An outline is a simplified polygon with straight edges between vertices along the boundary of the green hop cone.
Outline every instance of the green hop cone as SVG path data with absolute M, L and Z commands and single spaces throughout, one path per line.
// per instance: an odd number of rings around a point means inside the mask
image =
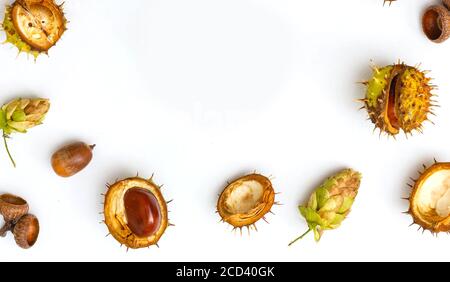
M 324 230 L 337 229 L 349 213 L 360 186 L 361 174 L 351 169 L 346 169 L 329 178 L 319 187 L 314 191 L 306 205 L 299 206 L 299 210 L 301 214 L 307 222 L 309 228 L 305 233 L 294 240 L 288 245 L 291 245 L 302 238 L 312 230 L 316 241 L 319 241 L 322 235 Z
M 12 133 L 18 132 L 19 133 L 26 133 L 28 129 L 41 124 L 45 117 L 50 107 L 50 103 L 48 99 L 37 98 L 35 99 L 25 99 L 19 98 L 11 101 L 0 108 L 0 129 L 3 130 L 3 137 L 5 146 L 9 156 L 14 166 L 16 165 L 9 151 L 6 139 Z

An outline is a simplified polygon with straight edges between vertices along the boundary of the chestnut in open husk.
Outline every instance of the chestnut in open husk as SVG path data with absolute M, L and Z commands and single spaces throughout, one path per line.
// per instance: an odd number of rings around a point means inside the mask
M 160 190 L 161 186 L 156 185 L 151 179 L 145 179 L 138 177 L 134 177 L 121 180 L 109 186 L 105 196 L 104 207 L 105 224 L 107 225 L 109 232 L 120 244 L 133 249 L 148 247 L 152 245 L 156 245 L 168 226 L 170 225 L 168 218 L 167 204 Z

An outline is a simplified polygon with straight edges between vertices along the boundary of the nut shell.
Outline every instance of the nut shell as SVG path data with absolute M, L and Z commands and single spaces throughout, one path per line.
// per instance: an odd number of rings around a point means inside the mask
M 430 41 L 437 43 L 441 43 L 447 40 L 450 36 L 450 11 L 442 5 L 435 5 L 428 8 L 425 12 L 422 19 L 422 27 L 425 34 Z
M 227 185 L 219 197 L 217 204 L 217 210 L 223 221 L 228 223 L 236 228 L 240 228 L 252 225 L 265 216 L 271 209 L 274 203 L 275 193 L 271 181 L 265 176 L 258 174 L 251 174 L 237 179 Z
M 32 247 L 36 242 L 38 238 L 39 232 L 39 222 L 36 216 L 28 214 L 19 219 L 19 220 L 16 224 L 13 230 L 14 237 L 16 244 L 22 248 L 27 249 Z
M 156 245 L 168 226 L 168 216 L 167 205 L 161 192 L 159 187 L 152 181 L 137 177 L 133 178 L 128 178 L 117 182 L 109 187 L 108 191 L 105 196 L 104 207 L 105 224 L 106 224 L 111 235 L 121 244 L 133 249 L 148 247 L 152 245 Z M 159 206 L 160 220 L 158 229 L 152 235 L 145 237 L 141 237 L 135 234 L 127 224 L 127 219 L 124 198 L 127 191 L 136 188 L 140 188 L 148 191 L 155 197 Z
M 4 218 L 6 222 L 12 221 L 14 222 L 18 220 L 23 216 L 28 213 L 29 207 L 27 202 L 23 198 L 10 194 L 4 194 L 0 196 L 0 213 Z
M 424 205 L 423 200 L 422 190 L 426 181 L 437 172 L 447 171 L 450 176 L 450 163 L 435 163 L 430 167 L 425 170 L 415 182 L 413 186 L 411 194 L 409 198 L 410 206 L 408 212 L 413 218 L 414 223 L 420 226 L 425 230 L 429 230 L 433 233 L 444 232 L 450 231 L 450 215 L 445 216 L 440 216 L 437 212 L 435 208 L 428 206 Z
M 56 5 L 53 0 L 18 0 L 12 5 L 11 15 L 15 29 L 23 41 L 30 45 L 33 49 L 41 52 L 45 52 L 55 45 L 65 31 L 65 25 L 66 21 L 62 12 L 60 6 Z

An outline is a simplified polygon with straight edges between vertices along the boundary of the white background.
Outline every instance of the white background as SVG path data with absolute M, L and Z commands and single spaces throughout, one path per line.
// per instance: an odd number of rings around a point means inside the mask
M 323 0 L 319 1 L 279 0 L 154 0 L 148 1 L 70 0 L 65 3 L 69 29 L 48 57 L 42 56 L 35 62 L 9 45 L 0 45 L 0 104 L 19 96 L 39 96 L 51 98 L 52 106 L 44 125 L 34 128 L 25 135 L 14 135 L 9 144 L 19 166 L 13 169 L 4 150 L 0 150 L 0 191 L 18 194 L 30 201 L 31 211 L 40 219 L 41 231 L 37 244 L 31 250 L 22 250 L 16 246 L 11 235 L 0 239 L 0 260 L 37 261 L 109 260 L 114 261 L 235 261 L 450 260 L 450 238 L 445 234 L 435 238 L 428 233 L 417 232 L 417 227 L 408 227 L 412 218 L 401 213 L 409 207 L 401 198 L 409 195 L 406 184 L 423 163 L 430 164 L 435 156 L 440 161 L 450 160 L 450 104 L 448 79 L 450 75 L 450 42 L 439 45 L 430 42 L 421 34 L 420 17 L 426 7 L 439 1 L 401 0 L 389 7 L 382 7 L 382 0 Z M 355 82 L 370 78 L 369 62 L 372 58 L 379 65 L 390 64 L 400 59 L 411 65 L 422 63 L 423 69 L 430 69 L 437 85 L 441 108 L 436 109 L 435 126 L 426 123 L 424 135 L 417 134 L 412 138 L 399 137 L 397 141 L 372 133 L 372 125 L 355 100 L 365 95 L 365 88 Z M 133 175 L 149 176 L 154 172 L 156 182 L 164 185 L 163 193 L 167 200 L 172 199 L 170 218 L 177 226 L 167 230 L 157 248 L 125 251 L 112 237 L 105 238 L 107 227 L 100 223 L 105 183 Z M 290 248 L 287 243 L 307 228 L 296 208 L 324 178 L 345 167 L 351 167 L 363 172 L 363 182 L 351 214 L 339 229 L 326 232 L 318 245 L 311 234 Z M 229 225 L 221 224 L 215 210 L 217 197 L 227 181 L 254 170 L 275 177 L 273 183 L 282 206 L 275 206 L 267 224 L 262 221 L 257 224 L 259 232 L 233 233 Z M 52 153 L 62 145 L 75 140 L 97 144 L 92 162 L 86 170 L 69 179 L 58 178 L 52 171 L 49 160 Z M 0 0 L 1 6 L 11 1 Z

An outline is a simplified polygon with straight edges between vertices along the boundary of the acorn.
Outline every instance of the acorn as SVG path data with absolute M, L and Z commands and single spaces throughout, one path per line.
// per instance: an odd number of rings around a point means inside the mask
M 275 202 L 275 193 L 270 179 L 260 174 L 251 174 L 239 178 L 229 183 L 225 188 L 219 197 L 217 204 L 217 209 L 222 221 L 232 225 L 235 229 L 239 228 L 241 231 L 243 227 L 246 227 L 249 231 L 252 226 L 256 229 L 255 223 L 261 219 L 266 220 L 265 215 L 272 210 L 271 209 Z
M 441 5 L 435 5 L 428 8 L 425 12 L 422 19 L 422 24 L 423 30 L 428 39 L 436 43 L 441 43 L 447 40 L 450 36 L 450 12 L 445 6 Z M 448 7 L 449 1 L 443 3 Z
M 4 194 L 0 196 L 0 213 L 3 217 L 6 222 L 15 222 L 21 218 L 24 215 L 28 213 L 29 207 L 27 201 L 20 197 L 10 194 Z
M 20 218 L 13 228 L 14 239 L 15 239 L 17 245 L 24 249 L 27 249 L 33 246 L 36 242 L 38 238 L 39 232 L 39 222 L 36 216 L 31 214 L 27 214 Z
M 160 190 L 161 186 L 156 185 L 151 178 L 145 179 L 138 177 L 133 177 L 118 181 L 112 185 L 108 185 L 108 190 L 105 196 L 104 207 L 104 222 L 107 226 L 110 234 L 121 244 L 129 248 L 135 249 L 147 247 L 154 245 L 158 246 L 158 242 L 169 225 L 167 204 Z
M 52 155 L 51 162 L 53 169 L 58 176 L 65 177 L 69 177 L 74 175 L 82 170 L 89 164 L 93 156 L 92 151 L 96 145 L 88 145 L 82 142 L 77 142 L 69 145 L 65 146 L 58 150 Z

